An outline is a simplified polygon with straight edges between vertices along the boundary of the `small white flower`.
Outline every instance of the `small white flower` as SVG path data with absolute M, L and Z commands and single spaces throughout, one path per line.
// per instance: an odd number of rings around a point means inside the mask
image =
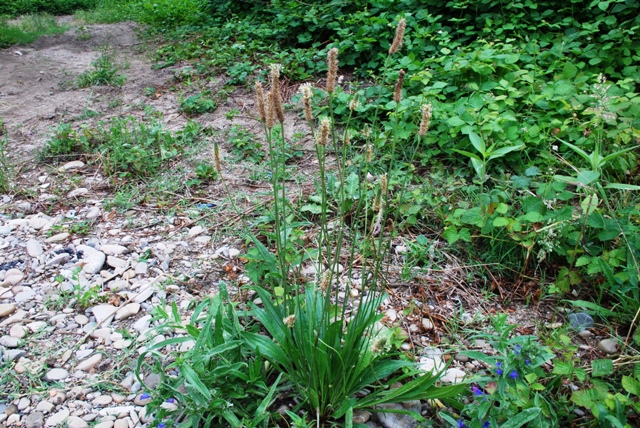
M 557 151 L 558 151 L 558 146 L 556 145 L 552 145 L 552 150 Z

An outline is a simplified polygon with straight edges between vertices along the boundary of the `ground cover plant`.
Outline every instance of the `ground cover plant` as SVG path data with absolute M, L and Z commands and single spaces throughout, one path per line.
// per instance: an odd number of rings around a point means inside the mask
M 151 346 L 139 361 L 139 369 L 152 367 L 163 379 L 149 408 L 157 414 L 156 424 L 255 426 L 350 426 L 354 411 L 387 402 L 440 397 L 457 391 L 438 384 L 439 373 L 418 377 L 412 352 L 399 352 L 403 339 L 396 329 L 384 327 L 379 309 L 395 273 L 389 261 L 402 259 L 401 278 L 411 284 L 422 271 L 442 268 L 453 258 L 464 260 L 469 288 L 480 289 L 488 299 L 499 299 L 505 307 L 514 302 L 555 305 L 557 312 L 587 313 L 623 348 L 619 357 L 601 353 L 578 358 L 579 327 L 556 333 L 540 325 L 537 334 L 524 333 L 497 314 L 483 320 L 492 331 L 461 331 L 465 339 L 489 341 L 492 353 L 464 350 L 460 353 L 484 364 L 464 392 L 445 402 L 445 409 L 429 423 L 462 427 L 633 426 L 638 423 L 639 372 L 638 345 L 640 254 L 638 157 L 640 142 L 640 95 L 638 84 L 640 5 L 634 0 L 552 2 L 438 1 L 221 2 L 129 1 L 116 15 L 109 1 L 81 14 L 89 23 L 129 17 L 147 25 L 150 33 L 165 39 L 156 52 L 157 68 L 189 64 L 189 79 L 207 79 L 224 72 L 225 84 L 256 88 L 255 109 L 264 127 L 264 138 L 239 126 L 225 129 L 223 142 L 236 157 L 264 165 L 271 196 L 260 216 L 245 224 L 243 262 L 252 287 L 262 304 L 236 301 L 225 292 L 202 303 L 188 323 L 170 310 L 159 311 L 160 330 L 179 336 Z M 199 137 L 198 115 L 218 109 L 218 98 L 204 91 L 180 98 L 180 110 L 194 120 L 182 132 L 170 133 L 159 122 L 121 118 L 84 128 L 61 125 L 47 142 L 42 158 L 64 160 L 81 155 L 95 160 L 114 181 L 147 179 L 178 158 Z M 308 122 L 319 174 L 310 193 L 294 194 L 288 156 L 293 142 L 285 136 L 283 109 L 296 112 Z M 211 162 L 200 163 L 189 188 L 210 180 L 227 187 L 217 145 Z M 135 189 L 122 187 L 116 203 L 126 210 L 133 206 Z M 194 342 L 196 350 L 165 355 L 164 347 Z M 314 280 L 302 281 L 299 272 L 310 263 L 316 269 Z M 280 417 L 272 412 L 280 399 L 294 404 Z M 338 273 L 346 271 L 351 282 L 337 285 Z M 396 379 L 406 383 L 398 390 L 385 388 Z M 112 66 L 95 65 L 115 77 Z

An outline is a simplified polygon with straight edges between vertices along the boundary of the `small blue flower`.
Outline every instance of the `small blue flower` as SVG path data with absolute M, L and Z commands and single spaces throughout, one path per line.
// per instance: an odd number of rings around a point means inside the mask
M 167 403 L 171 403 L 172 404 L 176 402 L 177 401 L 173 398 L 170 398 L 166 400 Z
M 141 400 L 145 400 L 151 398 L 151 395 L 145 392 L 141 394 L 140 399 Z
M 530 365 L 531 363 L 529 359 L 526 359 L 525 362 L 526 365 Z
M 502 375 L 503 371 L 501 368 L 502 364 L 501 362 L 496 362 L 496 366 L 495 373 L 498 375 Z
M 491 422 L 487 421 L 485 423 L 484 421 L 483 428 L 490 428 L 490 423 Z
M 509 377 L 513 378 L 511 379 L 516 379 L 518 378 L 518 374 L 516 370 L 514 370 L 509 373 Z
M 158 428 L 166 428 L 166 424 L 164 423 L 159 423 L 158 426 Z
M 474 394 L 474 395 L 479 396 L 484 394 L 482 390 L 477 386 L 473 385 L 471 389 Z
M 522 347 L 520 346 L 522 345 L 517 344 L 514 348 L 514 350 L 516 354 L 516 355 L 520 355 Z
M 466 426 L 462 420 L 458 420 L 458 428 L 465 428 Z

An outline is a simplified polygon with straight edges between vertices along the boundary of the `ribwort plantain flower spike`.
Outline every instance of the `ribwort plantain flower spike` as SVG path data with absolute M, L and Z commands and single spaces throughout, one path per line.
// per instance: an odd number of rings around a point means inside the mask
M 219 151 L 219 147 L 217 142 L 214 142 L 214 158 L 216 169 L 218 173 L 221 173 L 221 163 Z
M 318 135 L 317 141 L 316 143 L 321 146 L 326 146 L 327 144 L 331 126 L 330 120 L 327 118 L 323 118 L 320 123 L 320 131 Z
M 266 118 L 265 97 L 263 87 L 261 81 L 255 81 L 254 88 L 256 93 L 256 97 L 258 113 L 262 121 L 266 123 Z
M 273 91 L 269 91 L 266 96 L 267 100 L 267 104 L 266 115 L 265 125 L 268 129 L 272 129 L 275 123 L 275 111 Z
M 380 181 L 381 193 L 382 195 L 386 195 L 387 194 L 388 186 L 388 178 L 386 173 L 382 175 L 381 174 Z
M 394 93 L 394 101 L 399 104 L 402 99 L 402 88 L 404 80 L 405 72 L 402 68 L 399 73 L 398 79 L 395 86 Z
M 393 41 L 389 49 L 389 55 L 395 54 L 403 44 L 403 40 L 406 27 L 406 22 L 404 18 L 399 21 L 399 22 L 396 28 L 396 33 Z
M 282 68 L 280 64 L 271 64 L 270 69 L 270 77 L 271 91 L 273 99 L 274 110 L 279 122 L 282 123 L 284 122 L 284 116 L 282 104 L 282 100 L 280 90 L 280 85 L 279 81 L 281 68 Z
M 421 107 L 422 113 L 422 117 L 419 130 L 419 136 L 422 137 L 426 134 L 429 128 L 430 122 L 430 120 L 432 116 L 431 108 L 431 104 L 425 104 Z
M 337 56 L 338 54 L 338 48 L 333 48 L 328 51 L 327 57 L 328 65 L 328 69 L 326 87 L 326 91 L 330 93 L 334 92 L 336 83 L 338 64 Z
M 300 86 L 299 91 L 302 95 L 303 105 L 303 110 L 305 118 L 311 124 L 313 119 L 311 105 L 312 89 L 312 85 L 309 83 L 305 83 Z
M 294 314 L 288 316 L 283 319 L 283 324 L 292 329 L 295 324 L 296 319 L 296 315 Z

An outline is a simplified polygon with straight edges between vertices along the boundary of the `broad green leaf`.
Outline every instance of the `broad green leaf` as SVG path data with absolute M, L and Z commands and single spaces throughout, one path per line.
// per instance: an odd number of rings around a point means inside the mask
M 523 149 L 525 145 L 516 145 L 518 146 L 503 147 L 498 149 L 491 152 L 488 157 L 489 159 L 493 159 L 501 157 L 511 152 Z
M 510 222 L 511 221 L 507 218 L 503 217 L 496 217 L 493 221 L 493 226 L 498 227 L 502 227 L 507 226 Z
M 591 361 L 592 371 L 592 376 L 598 377 L 607 376 L 613 373 L 614 366 L 613 365 L 613 361 L 609 359 L 599 359 Z
M 314 204 L 306 204 L 308 205 L 303 205 L 300 209 L 300 211 L 305 212 L 309 212 L 313 214 L 320 214 L 322 211 L 322 206 Z
M 584 214 L 588 215 L 595 211 L 598 207 L 599 204 L 599 200 L 595 193 L 584 198 L 580 203 L 581 208 Z
M 471 142 L 471 143 L 474 147 L 483 157 L 487 156 L 486 150 L 486 146 L 483 139 L 480 136 L 473 132 L 469 132 L 468 136 Z
M 623 376 L 622 381 L 622 386 L 625 391 L 636 396 L 640 396 L 640 381 L 632 377 L 628 376 Z
M 637 191 L 640 190 L 640 186 L 636 185 L 626 184 L 616 183 L 612 183 L 605 186 L 603 187 L 606 189 L 628 190 L 633 190 Z
M 537 418 L 541 411 L 540 408 L 535 407 L 533 408 L 529 408 L 514 416 L 509 418 L 505 423 L 501 425 L 501 428 L 518 428 Z

